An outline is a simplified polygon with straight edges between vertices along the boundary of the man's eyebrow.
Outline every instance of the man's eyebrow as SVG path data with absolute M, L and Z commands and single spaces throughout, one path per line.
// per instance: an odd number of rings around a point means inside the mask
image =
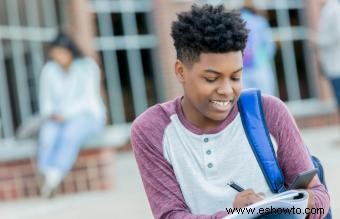
M 223 74 L 223 73 L 218 71 L 211 68 L 207 68 L 209 69 L 205 69 L 204 72 L 211 73 L 219 74 Z M 239 72 L 243 70 L 243 67 L 240 68 L 236 70 L 231 73 L 232 74 Z

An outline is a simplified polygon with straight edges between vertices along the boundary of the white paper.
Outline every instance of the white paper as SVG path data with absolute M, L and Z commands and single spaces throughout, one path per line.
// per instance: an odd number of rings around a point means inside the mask
M 263 209 L 261 213 L 266 211 L 266 212 L 270 211 L 273 213 L 272 209 L 275 209 L 277 213 L 282 212 L 276 216 L 286 216 L 290 218 L 303 219 L 307 216 L 304 213 L 308 203 L 308 192 L 304 190 L 290 190 L 285 192 L 284 192 L 263 200 L 259 202 L 253 204 L 246 207 L 248 209 L 254 209 L 254 214 L 248 213 L 245 209 L 243 212 L 245 213 L 235 213 L 231 215 L 224 217 L 224 219 L 248 219 L 255 218 L 261 216 L 261 214 L 257 214 L 260 212 L 260 209 Z M 291 214 L 285 213 L 282 209 L 290 210 Z M 298 199 L 293 199 L 300 194 L 304 195 Z M 301 209 L 301 215 L 299 213 Z

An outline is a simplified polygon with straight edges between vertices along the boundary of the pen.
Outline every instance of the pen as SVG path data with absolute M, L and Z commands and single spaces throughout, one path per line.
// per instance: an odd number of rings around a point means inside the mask
M 240 186 L 234 182 L 232 181 L 231 181 L 228 183 L 226 184 L 228 185 L 237 191 L 240 192 L 244 191 L 244 189 Z

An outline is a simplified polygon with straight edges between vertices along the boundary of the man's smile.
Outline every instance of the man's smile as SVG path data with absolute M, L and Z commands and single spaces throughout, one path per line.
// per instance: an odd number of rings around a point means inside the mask
M 234 101 L 230 100 L 210 100 L 209 102 L 213 104 L 211 105 L 215 106 L 213 107 L 219 111 L 227 111 L 230 107 L 231 109 L 232 102 Z

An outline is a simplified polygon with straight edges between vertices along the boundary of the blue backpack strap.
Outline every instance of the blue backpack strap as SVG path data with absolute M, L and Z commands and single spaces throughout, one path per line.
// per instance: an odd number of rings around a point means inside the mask
M 243 126 L 250 145 L 251 145 L 254 154 L 261 169 L 270 188 L 273 193 L 279 193 L 285 191 L 284 182 L 284 178 L 280 168 L 278 164 L 277 160 L 270 137 L 268 129 L 266 123 L 262 105 L 262 101 L 261 94 L 260 90 L 256 89 L 249 89 L 243 91 L 238 101 L 238 108 L 240 113 Z

